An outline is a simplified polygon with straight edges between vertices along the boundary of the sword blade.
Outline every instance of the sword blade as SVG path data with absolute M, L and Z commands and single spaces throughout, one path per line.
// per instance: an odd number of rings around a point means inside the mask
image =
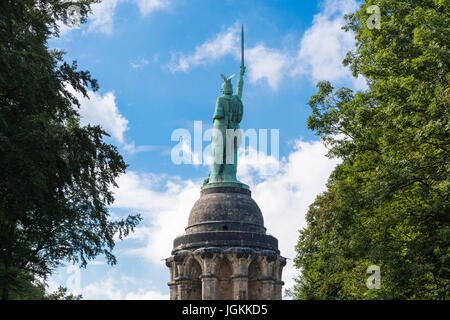
M 244 31 L 243 26 L 242 24 L 241 35 L 241 65 L 243 68 L 244 64 Z

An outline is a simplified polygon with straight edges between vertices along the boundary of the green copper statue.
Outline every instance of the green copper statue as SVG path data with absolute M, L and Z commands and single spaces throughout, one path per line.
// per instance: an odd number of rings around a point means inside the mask
M 233 95 L 231 80 L 234 76 L 226 77 L 222 74 L 223 83 L 221 88 L 222 96 L 217 98 L 213 120 L 212 158 L 211 173 L 204 182 L 202 188 L 221 186 L 231 186 L 248 188 L 248 186 L 239 182 L 236 177 L 237 165 L 238 149 L 241 142 L 241 133 L 239 124 L 243 116 L 243 104 L 241 100 L 243 88 L 243 77 L 245 72 L 244 59 L 244 42 L 243 27 L 242 25 L 241 38 L 241 64 L 236 93 Z

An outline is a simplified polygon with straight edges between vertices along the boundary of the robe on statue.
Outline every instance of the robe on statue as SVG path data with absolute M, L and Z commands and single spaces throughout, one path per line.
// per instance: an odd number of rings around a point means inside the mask
M 212 162 L 211 173 L 209 177 L 209 183 L 226 182 L 238 182 L 236 178 L 237 160 L 238 149 L 241 142 L 241 131 L 239 125 L 243 115 L 243 105 L 241 100 L 238 95 L 226 96 L 225 94 L 217 99 L 213 121 Z

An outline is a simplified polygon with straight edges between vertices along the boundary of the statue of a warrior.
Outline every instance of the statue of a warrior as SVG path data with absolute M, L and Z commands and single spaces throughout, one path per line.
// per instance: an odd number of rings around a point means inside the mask
M 233 90 L 231 80 L 234 76 L 226 77 L 222 74 L 223 82 L 221 88 L 222 96 L 217 98 L 213 119 L 212 152 L 212 159 L 211 172 L 208 178 L 203 182 L 203 187 L 209 184 L 213 185 L 224 184 L 238 184 L 246 188 L 246 185 L 240 183 L 236 178 L 238 151 L 239 146 L 241 142 L 241 132 L 239 124 L 243 116 L 243 104 L 241 100 L 243 88 L 243 78 L 245 71 L 243 49 L 243 29 L 242 27 L 241 40 L 241 46 L 242 54 L 240 71 L 235 94 L 233 96 Z

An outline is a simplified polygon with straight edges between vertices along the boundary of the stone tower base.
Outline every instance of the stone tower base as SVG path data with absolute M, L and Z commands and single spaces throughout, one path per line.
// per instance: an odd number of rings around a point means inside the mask
M 272 250 L 259 250 L 243 247 L 232 247 L 228 248 L 210 247 L 193 250 L 185 250 L 179 251 L 165 261 L 170 270 L 171 281 L 169 283 L 171 300 L 246 300 L 250 299 L 267 300 L 281 300 L 282 289 L 281 272 L 287 260 Z

